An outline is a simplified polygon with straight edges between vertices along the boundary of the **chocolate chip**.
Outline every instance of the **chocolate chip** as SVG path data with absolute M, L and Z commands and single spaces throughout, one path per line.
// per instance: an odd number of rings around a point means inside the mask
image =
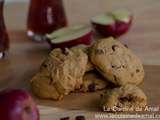
M 121 66 L 124 68 L 126 68 L 126 66 L 124 65 Z
M 114 68 L 116 67 L 112 65 L 112 68 Z
M 89 92 L 95 92 L 96 87 L 95 84 L 96 83 L 91 83 L 93 84 L 88 85 L 88 88 Z
M 113 51 L 115 51 L 115 48 L 119 46 L 117 45 L 113 45 L 112 48 Z
M 138 69 L 136 69 L 136 73 L 140 72 L 140 70 Z
M 60 120 L 70 120 L 70 117 L 63 117 L 65 118 L 60 118 Z
M 116 66 L 112 65 L 112 68 L 120 69 L 122 66 Z
M 123 45 L 127 48 L 128 48 L 128 45 L 126 44 Z
M 100 94 L 100 98 L 102 98 L 104 95 L 105 94 Z
M 86 120 L 85 117 L 86 116 L 79 115 L 81 116 L 76 116 L 75 120 Z
M 97 54 L 104 54 L 104 53 L 103 49 L 96 49 L 95 52 Z
M 47 64 L 45 63 L 43 63 L 42 66 L 46 68 L 47 68 Z
M 132 101 L 132 97 L 128 96 L 124 97 L 120 97 L 119 100 L 121 103 L 126 102 L 131 102 Z

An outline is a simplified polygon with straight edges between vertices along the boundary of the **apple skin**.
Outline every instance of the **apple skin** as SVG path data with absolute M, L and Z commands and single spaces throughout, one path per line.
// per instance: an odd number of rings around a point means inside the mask
M 133 17 L 131 16 L 130 16 L 129 20 L 126 24 L 126 22 L 116 20 L 115 23 L 108 25 L 104 25 L 93 22 L 92 23 L 93 26 L 98 33 L 105 37 L 109 37 L 111 36 L 116 38 L 119 37 L 128 31 L 132 23 L 132 21 Z
M 51 49 L 58 48 L 63 48 L 61 49 L 68 48 L 81 44 L 88 45 L 90 45 L 93 39 L 93 31 L 91 31 L 85 35 L 73 40 L 67 41 L 62 43 L 56 44 L 50 42 L 52 41 L 48 40 L 47 40 L 51 47 Z
M 29 93 L 24 90 L 18 89 L 11 89 L 13 90 L 9 90 L 1 91 L 0 94 L 0 119 L 3 120 L 39 120 L 39 113 L 38 108 L 37 108 L 35 103 L 32 98 L 29 94 Z

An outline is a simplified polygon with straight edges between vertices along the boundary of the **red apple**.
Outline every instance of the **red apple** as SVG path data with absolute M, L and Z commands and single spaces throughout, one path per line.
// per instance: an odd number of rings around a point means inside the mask
M 39 120 L 39 113 L 38 108 L 37 108 L 35 103 L 32 98 L 29 94 L 29 93 L 23 90 L 17 89 L 13 89 L 15 90 L 9 90 L 1 91 L 0 94 L 0 120 Z
M 60 48 L 71 47 L 76 45 L 81 44 L 89 45 L 91 43 L 93 36 L 92 28 L 90 26 L 84 25 L 75 25 L 77 26 L 66 27 L 53 32 L 54 33 L 48 34 L 46 35 L 50 44 L 52 48 Z
M 124 11 L 120 10 L 122 11 L 114 11 L 104 14 L 97 16 L 92 18 L 91 21 L 96 31 L 105 37 L 113 36 L 114 37 L 118 37 L 122 35 L 128 31 L 131 25 L 133 17 L 132 16 L 130 12 L 128 11 L 122 10 Z

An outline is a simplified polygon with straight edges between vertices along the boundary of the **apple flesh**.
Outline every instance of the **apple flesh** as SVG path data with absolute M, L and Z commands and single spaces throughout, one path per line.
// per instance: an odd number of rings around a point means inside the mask
M 0 94 L 0 119 L 3 120 L 39 120 L 39 113 L 38 108 L 37 108 L 35 103 L 32 98 L 29 94 L 29 93 L 23 90 L 17 89 L 13 89 L 15 90 L 9 90 L 1 91 Z
M 47 34 L 46 36 L 48 40 L 48 41 L 52 48 L 63 48 L 67 47 L 69 48 L 75 46 L 79 44 L 89 45 L 91 43 L 93 36 L 92 28 L 90 26 L 84 25 L 75 25 L 77 26 L 66 27 L 58 30 L 50 34 Z
M 118 37 L 122 35 L 128 31 L 132 23 L 132 20 L 133 18 L 130 12 L 126 11 L 122 10 L 124 11 L 115 11 L 111 12 L 101 15 L 97 16 L 92 18 L 91 21 L 96 31 L 105 37 L 110 37 L 110 36 L 114 37 Z

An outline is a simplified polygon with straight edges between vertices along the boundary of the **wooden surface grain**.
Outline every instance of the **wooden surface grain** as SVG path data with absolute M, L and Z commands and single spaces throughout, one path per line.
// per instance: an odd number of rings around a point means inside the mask
M 125 35 L 118 39 L 123 42 L 126 43 L 130 48 L 134 50 L 136 54 L 140 57 L 144 65 L 151 66 L 147 69 L 150 74 L 156 73 L 156 76 L 151 76 L 145 81 L 148 86 L 144 88 L 150 96 L 151 94 L 154 104 L 158 104 L 159 96 L 159 92 L 155 92 L 152 96 L 152 91 L 159 91 L 158 85 L 159 85 L 158 79 L 160 78 L 159 74 L 158 74 L 160 67 L 154 66 L 154 67 L 150 65 L 160 65 L 160 13 L 159 15 L 160 7 L 160 0 L 138 0 L 140 1 L 132 0 L 125 0 L 121 1 L 113 0 L 91 0 L 74 0 L 64 0 L 65 7 L 68 19 L 70 24 L 88 23 L 91 17 L 100 13 L 114 9 L 122 9 L 126 8 L 132 11 L 134 15 L 134 22 L 132 26 L 130 31 Z M 42 44 L 32 42 L 26 35 L 26 27 L 25 27 L 28 5 L 29 4 L 23 3 L 13 3 L 15 4 L 8 3 L 5 8 L 5 18 L 10 37 L 11 45 L 8 55 L 5 60 L 0 60 L 0 89 L 11 87 L 19 87 L 28 88 L 28 84 L 26 84 L 31 77 L 35 74 L 38 69 L 40 64 L 50 50 L 47 44 L 44 43 Z M 83 111 L 75 111 L 74 115 L 72 111 L 62 109 L 49 107 L 40 106 L 41 114 L 41 119 L 44 120 L 52 120 L 50 119 L 58 120 L 58 117 L 63 116 L 70 114 L 72 117 L 76 114 L 80 114 L 85 112 Z

